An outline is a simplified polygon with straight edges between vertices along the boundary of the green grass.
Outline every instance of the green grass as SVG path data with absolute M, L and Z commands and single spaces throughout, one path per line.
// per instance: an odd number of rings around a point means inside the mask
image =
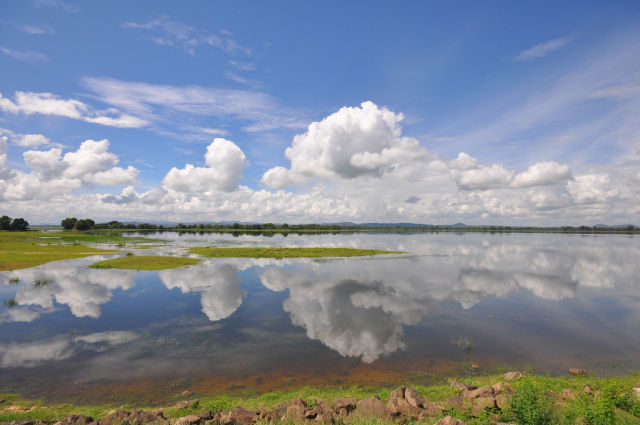
M 253 247 L 199 247 L 189 249 L 189 252 L 207 257 L 240 257 L 263 258 L 293 258 L 340 257 L 366 256 L 384 254 L 398 254 L 403 252 L 397 251 L 392 251 L 369 249 L 339 248 L 324 248 L 320 247 L 306 248 L 275 248 L 267 247 L 263 248 Z
M 640 425 L 640 397 L 634 394 L 632 388 L 640 379 L 640 374 L 636 373 L 622 377 L 602 378 L 588 376 L 580 377 L 527 376 L 509 383 L 515 392 L 511 399 L 510 406 L 501 411 L 487 412 L 478 417 L 472 417 L 466 409 L 449 408 L 442 415 L 419 422 L 428 425 L 448 414 L 462 420 L 468 425 L 487 425 L 501 422 L 522 425 L 576 425 Z M 337 396 L 361 399 L 377 395 L 386 402 L 393 388 L 410 384 L 429 401 L 443 400 L 458 393 L 443 380 L 432 386 L 413 385 L 409 382 L 400 383 L 394 387 L 308 387 L 258 394 L 245 390 L 245 393 L 211 394 L 197 394 L 188 398 L 199 398 L 199 405 L 180 409 L 165 407 L 185 398 L 177 394 L 173 402 L 166 403 L 163 410 L 166 417 L 173 418 L 208 410 L 223 411 L 239 405 L 251 410 L 261 407 L 272 408 L 284 401 L 300 398 L 313 405 L 315 397 L 330 401 Z M 57 420 L 72 413 L 88 415 L 96 419 L 106 416 L 112 408 L 140 409 L 140 406 L 109 406 L 105 405 L 79 406 L 68 404 L 56 404 L 46 405 L 41 401 L 29 401 L 12 394 L 0 394 L 6 401 L 0 405 L 0 423 L 27 418 L 36 419 Z M 459 379 L 479 387 L 505 381 L 501 375 Z M 390 425 L 398 422 L 352 417 L 346 424 L 361 425 Z M 562 389 L 571 389 L 575 395 L 574 399 L 562 397 Z M 586 385 L 592 386 L 594 392 L 586 392 L 582 389 Z M 161 406 L 144 406 L 144 410 L 152 411 Z M 11 405 L 20 409 L 7 409 Z M 33 409 L 26 412 L 21 409 Z
M 114 238 L 110 236 L 97 237 L 93 235 L 86 235 L 76 232 L 45 233 L 36 231 L 24 232 L 10 232 L 0 231 L 0 271 L 13 270 L 32 267 L 53 261 L 77 258 L 100 254 L 108 254 L 118 252 L 94 248 L 83 244 L 90 242 L 111 242 Z
M 193 258 L 181 257 L 159 256 L 127 256 L 94 263 L 89 267 L 99 269 L 110 269 L 114 268 L 123 269 L 150 270 L 160 270 L 180 267 L 197 264 L 201 261 Z

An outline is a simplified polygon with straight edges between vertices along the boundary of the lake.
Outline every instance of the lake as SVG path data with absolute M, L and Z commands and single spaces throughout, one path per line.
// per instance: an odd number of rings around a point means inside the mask
M 114 256 L 99 256 L 56 262 L 28 269 L 0 273 L 0 300 L 15 299 L 17 305 L 0 307 L 0 389 L 32 397 L 81 402 L 165 402 L 186 389 L 197 392 L 259 392 L 305 385 L 395 384 L 402 382 L 430 383 L 447 376 L 529 368 L 538 373 L 565 374 L 571 366 L 603 374 L 617 374 L 640 369 L 640 238 L 632 235 L 600 235 L 451 233 L 236 236 L 228 234 L 189 234 L 165 233 L 148 237 L 167 239 L 166 245 L 131 252 L 137 255 L 186 255 L 186 248 L 194 246 L 325 246 L 401 250 L 407 254 L 337 259 L 207 259 L 195 266 L 162 271 L 104 270 L 87 268 L 92 262 Z

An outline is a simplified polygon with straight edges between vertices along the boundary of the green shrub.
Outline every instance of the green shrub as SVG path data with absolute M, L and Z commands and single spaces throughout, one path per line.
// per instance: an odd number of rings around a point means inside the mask
M 543 389 L 536 385 L 529 379 L 523 379 L 516 384 L 516 391 L 512 399 L 511 406 L 511 412 L 514 418 L 519 425 L 544 425 L 551 424 L 552 415 L 550 402 L 548 397 Z

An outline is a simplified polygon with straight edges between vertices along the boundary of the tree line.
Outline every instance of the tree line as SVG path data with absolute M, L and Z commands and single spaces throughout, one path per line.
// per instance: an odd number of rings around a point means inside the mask
M 25 219 L 21 218 L 16 218 L 12 219 L 8 215 L 3 215 L 0 219 L 0 230 L 11 231 L 27 231 L 29 224 Z

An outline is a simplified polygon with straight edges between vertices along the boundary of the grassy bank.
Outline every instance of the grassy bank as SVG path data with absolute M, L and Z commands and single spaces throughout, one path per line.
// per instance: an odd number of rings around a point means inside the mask
M 510 389 L 507 402 L 502 409 L 491 408 L 473 416 L 469 407 L 457 407 L 449 403 L 443 412 L 431 417 L 421 419 L 419 423 L 432 424 L 448 414 L 462 420 L 469 425 L 483 425 L 501 422 L 523 425 L 579 424 L 592 425 L 625 425 L 640 424 L 640 397 L 633 388 L 639 384 L 640 373 L 622 377 L 600 378 L 587 376 L 571 377 L 525 376 L 507 383 Z M 160 406 L 147 406 L 143 409 L 151 411 L 162 407 L 166 418 L 180 417 L 208 410 L 225 411 L 239 405 L 251 410 L 262 408 L 271 409 L 286 401 L 301 398 L 313 407 L 318 402 L 317 398 L 330 401 L 337 397 L 351 397 L 362 399 L 377 395 L 386 403 L 393 388 L 356 387 L 305 387 L 300 389 L 249 396 L 240 396 L 227 394 L 176 396 L 175 401 L 198 398 L 199 402 L 183 408 Z M 98 419 L 106 416 L 111 409 L 118 408 L 132 410 L 142 406 L 78 406 L 66 404 L 47 405 L 41 401 L 29 401 L 10 394 L 0 394 L 0 400 L 5 399 L 0 405 L 0 422 L 29 418 L 54 421 L 70 414 L 83 414 Z M 426 386 L 411 385 L 428 401 L 443 401 L 459 395 L 462 391 L 443 381 L 440 385 Z M 466 383 L 481 387 L 506 381 L 502 375 L 462 379 Z M 344 423 L 383 423 L 392 421 L 364 419 L 350 416 Z M 406 419 L 411 423 L 415 419 Z
M 267 248 L 245 247 L 199 247 L 189 249 L 189 252 L 207 257 L 240 257 L 263 258 L 305 258 L 324 257 L 342 257 L 365 256 L 385 254 L 398 254 L 403 252 L 397 251 L 392 251 L 369 249 L 339 248 Z
M 86 243 L 94 243 L 98 242 L 109 243 L 118 243 L 128 238 L 117 236 L 83 234 L 76 232 L 63 232 L 49 233 L 32 231 L 28 232 L 8 232 L 0 231 L 0 271 L 20 269 L 40 265 L 52 261 L 79 258 L 93 255 L 117 253 L 121 251 L 99 249 L 87 246 Z
M 106 260 L 94 263 L 89 267 L 99 269 L 110 269 L 114 268 L 121 269 L 152 270 L 161 270 L 194 265 L 201 261 L 193 258 L 183 257 L 157 256 L 127 256 L 118 258 Z

